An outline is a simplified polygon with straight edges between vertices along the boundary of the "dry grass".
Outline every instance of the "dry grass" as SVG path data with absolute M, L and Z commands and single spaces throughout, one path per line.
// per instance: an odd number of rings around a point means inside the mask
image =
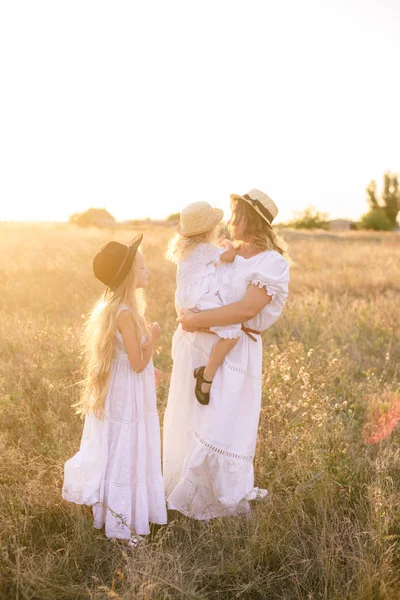
M 90 509 L 67 504 L 60 498 L 63 462 L 77 450 L 82 426 L 70 408 L 78 393 L 74 385 L 80 376 L 79 341 L 82 319 L 101 290 L 91 275 L 91 256 L 108 238 L 108 232 L 60 227 L 25 227 L 0 228 L 0 421 L 1 425 L 0 504 L 1 569 L 0 590 L 1 599 L 73 600 L 84 599 L 260 599 L 393 600 L 400 597 L 400 457 L 398 428 L 377 445 L 364 443 L 364 425 L 380 411 L 390 412 L 391 394 L 399 391 L 400 325 L 400 247 L 398 235 L 369 236 L 353 234 L 346 238 L 287 234 L 294 262 L 290 299 L 283 317 L 264 337 L 264 394 L 256 462 L 256 483 L 271 490 L 271 500 L 255 506 L 250 518 L 217 520 L 203 525 L 171 512 L 169 525 L 155 529 L 149 547 L 128 555 L 93 528 Z M 161 257 L 172 230 L 159 227 L 146 230 L 145 254 L 152 273 L 149 289 L 149 316 L 165 325 L 154 363 L 167 372 L 171 369 L 170 342 L 175 325 L 173 306 L 174 268 Z M 159 410 L 164 413 L 167 383 L 160 388 Z M 118 239 L 128 241 L 133 232 L 119 232 Z

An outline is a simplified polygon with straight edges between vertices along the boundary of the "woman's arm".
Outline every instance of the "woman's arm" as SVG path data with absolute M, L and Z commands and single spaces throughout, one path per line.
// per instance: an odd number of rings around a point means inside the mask
M 140 373 L 142 372 L 150 361 L 155 343 L 160 336 L 161 330 L 160 326 L 156 323 L 150 325 L 150 334 L 151 338 L 142 349 L 137 338 L 137 332 L 130 311 L 126 310 L 120 313 L 117 320 L 118 329 L 119 329 L 123 337 L 125 346 L 131 367 L 135 372 Z
M 195 313 L 191 311 L 184 311 L 182 316 L 177 320 L 181 323 L 183 330 L 193 332 L 200 328 L 205 328 L 230 325 L 242 323 L 249 320 L 258 314 L 265 306 L 271 302 L 272 297 L 268 295 L 265 288 L 261 288 L 251 283 L 248 287 L 244 297 L 241 301 L 233 303 L 217 309 Z

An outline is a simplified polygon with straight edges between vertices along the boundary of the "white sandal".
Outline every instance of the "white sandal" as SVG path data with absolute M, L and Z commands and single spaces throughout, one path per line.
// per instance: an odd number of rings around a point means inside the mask
M 137 535 L 132 535 L 130 539 L 122 538 L 110 538 L 110 542 L 117 544 L 126 548 L 133 549 L 137 548 L 139 546 L 147 544 L 148 542 L 147 538 L 136 534 Z
M 260 501 L 265 499 L 268 495 L 268 491 L 265 489 L 257 487 L 256 487 L 252 490 L 245 496 L 246 500 L 251 501 Z

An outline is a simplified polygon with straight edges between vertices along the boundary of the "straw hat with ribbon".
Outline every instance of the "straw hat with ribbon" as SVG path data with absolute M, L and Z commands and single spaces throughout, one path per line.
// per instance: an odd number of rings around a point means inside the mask
M 273 220 L 275 219 L 278 213 L 278 208 L 272 199 L 267 195 L 261 191 L 257 189 L 253 189 L 248 192 L 242 196 L 235 194 L 230 195 L 232 200 L 237 200 L 239 199 L 244 201 L 251 205 L 258 214 L 266 221 L 271 225 Z
M 224 214 L 222 210 L 217 208 L 213 208 L 209 203 L 202 201 L 190 204 L 183 209 L 180 214 L 180 222 L 178 226 L 178 230 L 181 235 L 188 237 L 198 235 L 206 232 L 214 228 L 222 219 Z

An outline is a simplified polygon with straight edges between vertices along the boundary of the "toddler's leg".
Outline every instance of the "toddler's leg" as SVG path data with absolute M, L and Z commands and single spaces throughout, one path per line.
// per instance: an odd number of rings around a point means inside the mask
M 221 338 L 214 346 L 209 360 L 204 370 L 204 378 L 208 381 L 212 382 L 218 368 L 222 363 L 226 357 L 229 352 L 235 347 L 237 343 L 239 338 L 227 339 Z M 211 387 L 211 383 L 202 383 L 201 390 L 205 393 L 209 392 Z

